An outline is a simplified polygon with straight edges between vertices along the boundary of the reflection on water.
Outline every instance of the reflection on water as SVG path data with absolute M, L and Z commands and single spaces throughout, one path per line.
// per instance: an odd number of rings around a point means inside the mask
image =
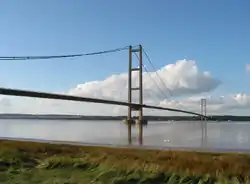
M 0 120 L 0 137 L 23 138 L 68 141 L 73 141 L 97 143 L 104 143 L 126 145 L 127 143 L 127 127 L 122 122 L 116 121 L 83 121 L 39 120 Z M 148 126 L 144 128 L 144 145 L 157 146 L 186 147 L 201 147 L 204 141 L 202 143 L 201 122 L 149 122 Z M 250 133 L 250 122 L 207 122 L 207 137 L 205 146 L 212 148 L 217 148 L 250 149 L 249 139 Z M 133 144 L 137 144 L 137 139 L 136 139 L 138 131 L 135 126 L 132 131 L 133 140 Z

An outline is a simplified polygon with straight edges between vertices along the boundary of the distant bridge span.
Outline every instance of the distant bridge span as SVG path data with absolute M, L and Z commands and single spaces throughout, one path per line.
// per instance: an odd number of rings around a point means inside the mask
M 165 84 L 157 73 L 157 71 L 153 65 L 148 55 L 143 48 L 141 44 L 137 46 L 131 46 L 98 52 L 87 53 L 83 54 L 68 55 L 46 56 L 21 56 L 0 57 L 0 60 L 23 60 L 46 59 L 50 59 L 67 58 L 88 56 L 104 54 L 116 52 L 124 50 L 128 50 L 128 101 L 126 102 L 85 97 L 74 96 L 70 95 L 50 93 L 32 91 L 17 89 L 4 88 L 0 88 L 0 95 L 27 97 L 50 99 L 66 100 L 71 101 L 84 102 L 104 104 L 124 106 L 128 106 L 128 113 L 127 118 L 128 122 L 128 140 L 130 145 L 132 141 L 131 136 L 131 124 L 132 116 L 131 118 L 132 111 L 138 111 L 139 142 L 142 146 L 143 138 L 143 108 L 161 110 L 183 113 L 198 116 L 205 120 L 210 119 L 206 115 L 206 105 L 204 106 L 201 104 L 201 108 L 202 112 L 200 114 L 194 112 L 183 110 L 143 104 L 143 69 L 148 73 L 150 77 L 156 85 L 157 88 L 163 93 L 166 98 L 168 98 L 164 91 L 168 91 L 171 96 L 171 91 L 167 88 Z M 147 60 L 154 69 L 157 76 L 165 89 L 163 91 L 160 87 L 151 77 L 147 69 L 143 64 L 143 54 L 145 55 Z M 139 82 L 138 87 L 132 87 L 132 73 L 137 71 Z M 136 91 L 134 90 L 138 91 L 139 95 L 138 97 L 139 103 L 132 103 L 132 91 Z M 132 55 L 135 55 L 138 61 L 139 66 L 133 69 L 132 60 L 133 62 Z M 205 108 L 205 112 L 203 115 L 203 106 Z M 202 133 L 203 131 L 203 123 L 201 123 L 202 127 Z
M 0 88 L 0 95 L 14 96 L 27 97 L 37 98 L 52 99 L 64 100 L 82 102 L 96 103 L 103 104 L 115 105 L 126 106 L 131 107 L 137 109 L 142 107 L 144 108 L 162 110 L 168 111 L 177 112 L 199 116 L 206 118 L 208 118 L 208 117 L 198 113 L 176 109 L 163 107 L 147 105 L 146 104 L 140 105 L 140 104 L 124 102 L 118 101 L 101 99 L 84 97 L 74 96 L 70 95 L 56 94 L 52 93 L 40 92 L 24 90 L 16 89 L 4 88 Z

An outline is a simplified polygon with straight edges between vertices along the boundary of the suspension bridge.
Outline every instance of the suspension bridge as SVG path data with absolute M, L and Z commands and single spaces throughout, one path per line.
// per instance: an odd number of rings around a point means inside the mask
M 148 105 L 143 103 L 143 70 L 151 77 L 146 67 L 144 66 L 143 61 L 143 53 L 147 59 L 155 70 L 155 72 L 161 83 L 161 85 L 158 84 L 151 78 L 154 82 L 159 91 L 164 95 L 166 99 L 170 99 L 166 93 L 167 91 L 171 96 L 171 90 L 167 88 L 166 84 L 164 83 L 154 66 L 148 55 L 142 46 L 138 45 L 139 46 L 128 46 L 120 48 L 103 51 L 82 54 L 66 55 L 42 56 L 4 56 L 0 57 L 0 60 L 38 60 L 68 58 L 98 55 L 128 50 L 128 100 L 127 102 L 86 97 L 67 95 L 34 91 L 30 91 L 26 90 L 5 88 L 0 88 L 0 95 L 14 96 L 25 97 L 37 98 L 50 99 L 64 100 L 82 102 L 95 103 L 111 105 L 126 106 L 128 107 L 128 113 L 127 117 L 128 123 L 128 141 L 131 145 L 131 128 L 132 116 L 131 118 L 132 111 L 138 111 L 139 113 L 138 119 L 139 131 L 139 142 L 141 146 L 143 143 L 143 108 L 159 110 L 177 112 L 198 116 L 205 120 L 209 118 L 203 112 L 199 113 L 193 112 L 186 110 L 177 109 L 158 106 Z M 132 73 L 137 71 L 139 75 L 139 86 L 134 88 L 132 86 Z M 139 103 L 132 103 L 132 91 L 139 91 Z M 132 68 L 132 57 L 133 53 L 135 55 L 140 66 L 136 68 Z M 163 91 L 160 86 L 164 87 Z M 204 106 L 204 102 L 202 106 Z

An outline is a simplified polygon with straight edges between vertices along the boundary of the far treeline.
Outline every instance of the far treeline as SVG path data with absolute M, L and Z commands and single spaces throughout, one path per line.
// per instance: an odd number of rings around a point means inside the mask
M 60 120 L 123 120 L 128 118 L 125 116 L 93 116 L 73 115 L 66 115 L 48 114 L 44 114 L 40 115 L 36 114 L 0 114 L 0 119 L 44 119 L 51 120 L 55 119 Z M 201 118 L 198 116 L 144 116 L 144 119 L 150 121 L 200 121 Z M 223 115 L 221 116 L 208 116 L 207 120 L 212 121 L 250 121 L 250 116 L 239 116 Z M 132 118 L 137 119 L 137 116 Z

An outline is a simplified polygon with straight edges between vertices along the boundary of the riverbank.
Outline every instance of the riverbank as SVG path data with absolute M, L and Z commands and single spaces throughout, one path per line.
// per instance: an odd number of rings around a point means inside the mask
M 140 182 L 155 183 L 179 180 L 191 181 L 194 183 L 199 180 L 209 178 L 210 183 L 214 183 L 216 178 L 230 178 L 235 177 L 242 181 L 248 176 L 250 176 L 250 155 L 246 154 L 220 153 L 205 153 L 182 151 L 145 150 L 126 148 L 110 148 L 104 147 L 82 146 L 63 145 L 43 143 L 25 142 L 0 140 L 0 182 L 7 183 L 39 183 L 43 182 L 52 183 L 57 181 L 57 183 L 79 183 L 80 181 L 83 183 L 97 182 L 102 183 L 136 183 Z
M 74 115 L 70 115 L 50 114 L 0 114 L 0 119 L 10 119 L 37 120 L 79 120 L 84 121 L 82 120 L 95 121 L 121 121 L 128 118 L 126 117 L 128 116 L 94 116 Z M 148 121 L 200 121 L 200 117 L 198 116 L 144 116 L 143 118 Z M 208 117 L 210 122 L 211 121 L 250 121 L 250 116 L 241 116 L 221 115 L 211 115 Z M 136 119 L 139 117 L 134 117 L 132 118 Z

